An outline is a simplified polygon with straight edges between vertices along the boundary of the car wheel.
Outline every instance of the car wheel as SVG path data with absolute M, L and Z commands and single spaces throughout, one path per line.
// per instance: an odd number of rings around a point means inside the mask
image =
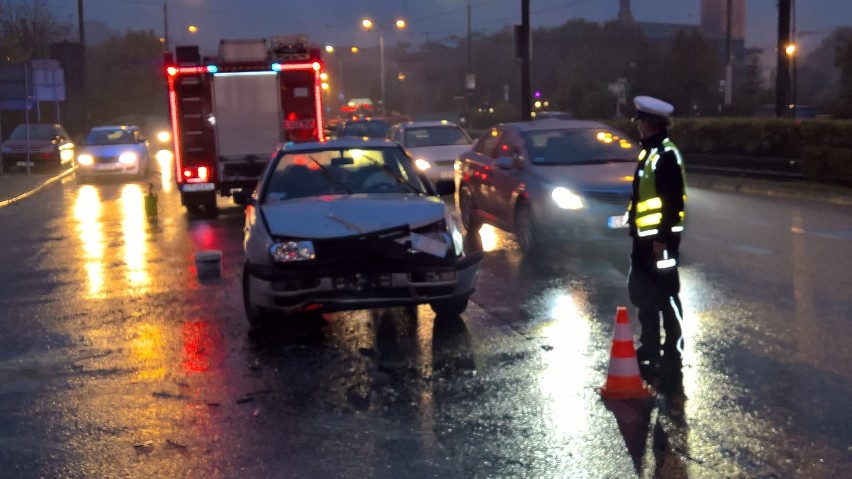
M 244 306 L 248 322 L 253 329 L 256 329 L 261 327 L 267 323 L 271 314 L 269 310 L 254 304 L 251 299 L 250 280 L 250 276 L 248 270 L 248 264 L 247 262 L 243 269 L 242 291 Z
M 541 245 L 541 239 L 540 234 L 534 220 L 531 209 L 526 205 L 519 205 L 516 213 L 514 225 L 514 234 L 522 252 L 526 254 L 534 252 L 540 249 Z
M 480 221 L 476 215 L 475 210 L 476 210 L 470 190 L 466 187 L 462 187 L 459 191 L 459 210 L 462 224 L 468 234 L 479 232 L 478 231 L 481 226 Z
M 454 298 L 432 302 L 430 305 L 437 317 L 456 317 L 463 313 L 467 308 L 469 301 L 469 296 L 464 296 L 462 297 Z

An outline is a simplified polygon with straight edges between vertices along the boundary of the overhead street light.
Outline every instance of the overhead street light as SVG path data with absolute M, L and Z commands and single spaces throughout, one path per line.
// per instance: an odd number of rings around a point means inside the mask
M 380 76 L 381 102 L 383 111 L 387 110 L 386 100 L 385 77 L 384 43 L 384 32 L 382 28 L 376 26 L 375 22 L 369 18 L 364 18 L 361 22 L 362 27 L 367 31 L 376 30 L 379 35 L 380 67 Z M 404 19 L 399 18 L 394 21 L 394 27 L 399 30 L 405 29 L 407 25 Z

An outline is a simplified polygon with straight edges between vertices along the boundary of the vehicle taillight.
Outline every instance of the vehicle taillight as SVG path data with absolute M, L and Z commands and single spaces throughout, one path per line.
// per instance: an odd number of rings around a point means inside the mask
M 188 167 L 184 168 L 182 174 L 185 181 L 194 182 L 203 182 L 209 180 L 210 172 L 208 167 L 204 166 L 200 166 L 196 168 Z

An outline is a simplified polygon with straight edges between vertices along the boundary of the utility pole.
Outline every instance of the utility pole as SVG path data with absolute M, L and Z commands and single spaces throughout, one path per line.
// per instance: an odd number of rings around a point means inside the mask
M 531 119 L 532 103 L 531 95 L 530 62 L 531 51 L 530 16 L 530 0 L 522 0 L 522 22 L 519 29 L 517 42 L 520 48 L 521 68 L 521 119 L 525 121 Z
M 777 52 L 776 85 L 776 117 L 782 117 L 787 116 L 790 85 L 790 59 L 786 52 L 786 47 L 790 42 L 790 30 L 791 8 L 792 0 L 779 0 L 778 4 L 779 14 Z
M 726 32 L 726 61 L 724 106 L 731 106 L 732 102 L 732 86 L 733 73 L 732 60 L 732 7 L 733 0 L 727 0 L 726 11 L 727 15 Z
M 165 51 L 169 51 L 168 23 L 167 2 L 168 1 L 164 0 L 163 5 L 164 32 L 164 36 L 163 36 Z

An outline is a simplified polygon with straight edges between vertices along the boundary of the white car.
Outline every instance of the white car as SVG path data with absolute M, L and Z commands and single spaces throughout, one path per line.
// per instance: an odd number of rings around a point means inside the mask
M 92 128 L 88 134 L 85 145 L 78 150 L 76 159 L 77 169 L 76 174 L 79 180 L 86 181 L 96 176 L 129 176 L 141 179 L 147 178 L 151 170 L 151 161 L 149 153 L 148 143 L 137 126 L 129 125 L 112 125 Z
M 422 180 L 404 149 L 396 143 L 377 139 L 344 138 L 320 142 L 289 143 L 279 146 L 250 197 L 244 193 L 235 195 L 236 202 L 247 204 L 244 241 L 245 261 L 243 280 L 243 297 L 249 322 L 256 327 L 276 318 L 305 311 L 336 311 L 408 305 L 429 304 L 439 317 L 459 315 L 464 311 L 474 290 L 482 255 L 465 251 L 461 233 L 447 208 L 432 185 Z
M 434 184 L 445 183 L 455 188 L 454 177 L 454 165 L 457 157 L 469 150 L 473 142 L 469 135 L 460 126 L 448 121 L 422 121 L 403 123 L 393 126 L 387 135 L 390 139 L 398 142 L 409 151 L 414 158 L 415 166 Z

